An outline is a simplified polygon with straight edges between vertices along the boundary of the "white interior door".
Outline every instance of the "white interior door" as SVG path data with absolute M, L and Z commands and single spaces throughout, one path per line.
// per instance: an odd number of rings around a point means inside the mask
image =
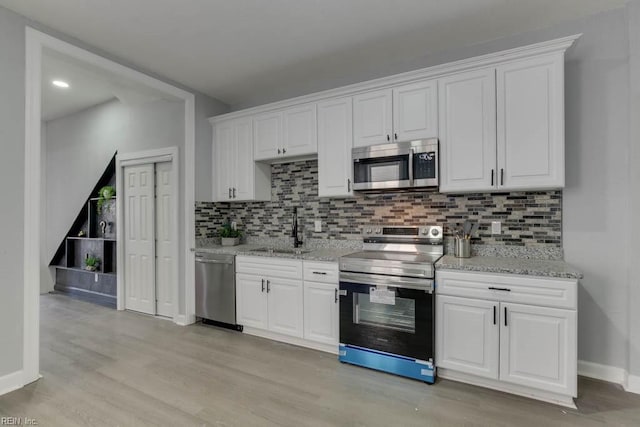
M 154 188 L 154 164 L 145 164 L 144 165 L 128 166 L 124 168 L 124 182 L 125 190 L 124 201 L 125 233 L 124 251 L 125 259 L 125 308 L 149 314 L 155 314 L 156 310 L 155 265 L 155 247 Z
M 175 242 L 175 238 L 172 233 L 174 196 L 172 162 L 156 163 L 156 182 L 155 186 L 156 192 L 155 206 L 156 226 L 155 230 L 156 236 L 156 314 L 162 316 L 173 317 L 174 313 L 174 282 L 176 263 L 174 256 L 173 249 Z

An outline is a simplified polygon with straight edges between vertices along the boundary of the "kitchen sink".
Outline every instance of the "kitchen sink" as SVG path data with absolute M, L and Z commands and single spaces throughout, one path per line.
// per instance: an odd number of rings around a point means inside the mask
M 257 248 L 250 251 L 253 252 L 260 252 L 278 254 L 286 254 L 299 255 L 311 252 L 312 251 L 308 249 L 290 248 Z

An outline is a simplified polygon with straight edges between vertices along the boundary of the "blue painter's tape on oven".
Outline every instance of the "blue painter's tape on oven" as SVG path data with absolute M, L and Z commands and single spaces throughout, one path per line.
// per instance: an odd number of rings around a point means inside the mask
M 435 370 L 432 363 L 392 354 L 343 344 L 339 345 L 339 361 L 373 369 L 398 375 L 423 381 L 433 384 L 435 381 Z

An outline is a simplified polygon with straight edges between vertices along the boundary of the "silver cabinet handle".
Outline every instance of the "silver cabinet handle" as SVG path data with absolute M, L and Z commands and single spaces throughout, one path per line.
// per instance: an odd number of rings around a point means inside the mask
M 196 260 L 194 260 L 198 263 L 209 264 L 224 264 L 229 265 L 233 264 L 233 261 L 225 261 L 208 259 L 196 258 Z
M 284 147 L 282 150 L 283 154 L 287 153 L 286 152 L 286 150 Z
M 390 135 L 387 135 L 387 141 L 390 141 Z
M 501 168 L 501 185 L 504 185 L 504 170 L 505 169 Z
M 278 147 L 277 152 L 279 154 L 281 154 L 281 151 Z
M 270 280 L 268 280 L 266 281 L 267 287 L 267 293 L 271 292 L 270 291 Z
M 348 179 L 348 192 L 352 191 L 351 190 L 351 179 Z
M 334 302 L 337 303 L 338 303 L 338 289 L 336 288 L 334 288 Z
M 491 186 L 494 186 L 494 176 L 495 172 L 493 168 L 491 171 Z
M 234 186 L 233 191 L 233 197 L 235 200 L 236 196 L 236 189 Z
M 504 310 L 504 325 L 507 326 L 508 326 L 508 319 L 507 321 L 508 315 L 507 308 L 505 305 Z
M 311 273 L 318 275 L 327 275 L 327 273 L 326 272 L 322 272 L 314 271 Z
M 230 188 L 228 189 L 229 193 L 229 199 L 233 198 L 232 197 L 232 189 Z
M 262 283 L 261 292 L 264 292 L 265 290 L 265 279 L 262 279 Z

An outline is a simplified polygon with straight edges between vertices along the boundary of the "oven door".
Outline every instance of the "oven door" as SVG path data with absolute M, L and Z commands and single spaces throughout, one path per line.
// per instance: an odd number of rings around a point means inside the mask
M 432 280 L 380 275 L 340 272 L 340 343 L 431 362 L 434 357 L 434 304 Z

